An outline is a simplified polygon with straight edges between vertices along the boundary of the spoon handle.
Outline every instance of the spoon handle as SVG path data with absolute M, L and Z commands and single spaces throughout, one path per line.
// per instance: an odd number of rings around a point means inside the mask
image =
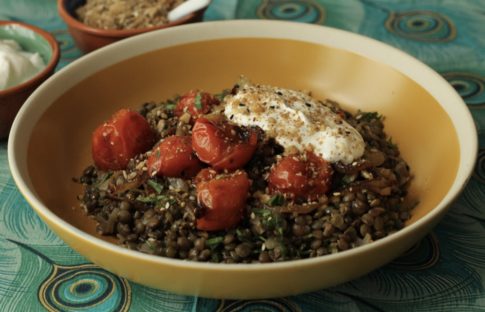
M 209 5 L 210 1 L 211 0 L 189 0 L 185 2 L 178 6 L 168 13 L 168 18 L 169 22 L 172 22 L 177 20 L 191 13 L 201 9 Z

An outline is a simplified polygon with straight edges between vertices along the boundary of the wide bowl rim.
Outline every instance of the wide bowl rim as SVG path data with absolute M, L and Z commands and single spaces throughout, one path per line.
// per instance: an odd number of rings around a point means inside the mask
M 54 36 L 48 32 L 40 28 L 30 24 L 22 22 L 14 21 L 0 21 L 0 27 L 7 25 L 17 25 L 18 27 L 22 27 L 38 34 L 48 42 L 51 48 L 52 54 L 44 69 L 32 77 L 28 80 L 22 83 L 0 91 L 0 97 L 6 96 L 17 92 L 27 88 L 39 82 L 46 76 L 53 71 L 57 64 L 60 58 L 60 48 L 58 43 Z
M 453 201 L 461 192 L 471 176 L 477 155 L 478 145 L 477 132 L 470 112 L 464 102 L 449 83 L 432 69 L 417 59 L 398 49 L 368 37 L 338 29 L 322 26 L 279 21 L 257 20 L 240 20 L 207 22 L 196 25 L 185 25 L 161 31 L 154 31 L 109 45 L 93 52 L 75 61 L 57 73 L 32 94 L 17 116 L 13 124 L 8 143 L 8 156 L 10 169 L 15 182 L 21 193 L 37 213 L 77 239 L 87 242 L 119 255 L 161 265 L 213 271 L 261 271 L 282 270 L 296 266 L 311 266 L 355 256 L 366 253 L 369 249 L 377 249 L 405 237 L 442 217 Z M 103 64 L 107 67 L 126 59 L 149 52 L 153 45 L 160 49 L 185 43 L 234 38 L 248 38 L 249 29 L 257 30 L 249 37 L 273 39 L 284 39 L 308 42 L 350 51 L 392 67 L 417 82 L 440 103 L 453 103 L 442 107 L 449 116 L 460 117 L 462 127 L 456 127 L 456 118 L 450 119 L 454 126 L 458 136 L 464 138 L 460 142 L 460 161 L 456 177 L 448 192 L 431 211 L 412 224 L 393 234 L 367 245 L 334 254 L 319 257 L 264 264 L 259 263 L 243 264 L 207 263 L 168 258 L 141 253 L 110 243 L 78 229 L 56 215 L 43 204 L 29 187 L 21 172 L 21 163 L 26 161 L 26 155 L 16 155 L 17 150 L 25 150 L 28 143 L 25 137 L 21 140 L 20 136 L 23 126 L 33 128 L 27 122 L 32 113 L 38 119 L 49 106 L 47 103 L 33 111 L 31 106 L 42 93 L 49 91 L 56 82 L 76 72 L 80 73 L 77 82 L 81 81 L 96 71 L 82 70 L 85 63 L 94 62 L 98 59 L 106 59 L 120 50 L 132 48 L 135 52 L 119 59 L 111 58 L 109 64 Z M 183 41 L 181 34 L 194 32 L 198 35 L 196 40 Z M 170 43 L 163 42 L 162 37 L 178 38 Z M 337 43 L 329 41 L 337 37 L 341 38 Z M 316 32 L 320 33 L 320 37 L 311 36 Z M 462 152 L 465 143 L 467 153 Z
M 69 13 L 66 8 L 65 5 L 66 0 L 58 0 L 57 5 L 59 14 L 68 26 L 72 27 L 82 32 L 83 32 L 102 37 L 121 38 L 128 37 L 156 30 L 163 29 L 183 24 L 191 20 L 197 16 L 200 12 L 207 8 L 204 8 L 189 14 L 175 21 L 167 23 L 162 25 L 142 28 L 132 29 L 117 30 L 96 28 L 87 25 L 78 20 Z

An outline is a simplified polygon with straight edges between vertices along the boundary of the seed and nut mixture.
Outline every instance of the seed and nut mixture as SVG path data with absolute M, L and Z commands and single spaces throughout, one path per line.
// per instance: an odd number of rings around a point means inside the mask
M 186 0 L 87 0 L 85 4 L 79 7 L 76 11 L 78 19 L 85 24 L 94 28 L 119 30 L 124 29 L 136 29 L 145 28 L 163 25 L 168 23 L 167 14 L 173 9 Z
M 252 182 L 241 222 L 228 230 L 208 231 L 197 229 L 196 221 L 204 212 L 198 200 L 196 183 L 192 179 L 157 176 L 147 173 L 147 162 L 150 152 L 140 154 L 130 159 L 125 170 L 99 170 L 93 165 L 87 167 L 77 181 L 83 184 L 84 192 L 79 198 L 81 206 L 89 216 L 97 220 L 99 233 L 117 237 L 119 244 L 127 248 L 159 256 L 197 261 L 221 263 L 265 263 L 316 257 L 339 252 L 370 243 L 400 230 L 409 218 L 414 204 L 405 198 L 411 178 L 409 167 L 400 156 L 399 149 L 384 132 L 383 116 L 375 112 L 358 112 L 354 115 L 341 109 L 337 103 L 328 100 L 323 103 L 340 115 L 361 134 L 366 144 L 364 156 L 351 164 L 335 163 L 331 165 L 334 173 L 330 191 L 310 201 L 292 200 L 280 194 L 268 192 L 268 172 L 283 157 L 284 148 L 260 132 L 257 148 L 252 158 L 243 168 Z M 144 103 L 139 112 L 162 139 L 171 135 L 190 135 L 192 130 L 191 117 L 188 113 L 174 114 L 179 97 L 158 103 Z M 237 89 L 237 85 L 232 89 L 213 96 L 222 101 L 225 95 Z

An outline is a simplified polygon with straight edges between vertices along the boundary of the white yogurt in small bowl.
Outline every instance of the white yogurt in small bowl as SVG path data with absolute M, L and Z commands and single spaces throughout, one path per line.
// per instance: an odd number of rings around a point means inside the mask
M 46 67 L 45 63 L 41 56 L 38 52 L 33 53 L 25 51 L 15 40 L 9 39 L 0 39 L 0 90 L 4 90 L 22 83 L 30 79 Z
M 23 23 L 11 21 L 0 21 L 0 139 L 4 138 L 8 135 L 11 124 L 21 106 L 35 89 L 52 74 L 59 60 L 60 55 L 58 43 L 54 37 L 48 32 L 34 26 Z

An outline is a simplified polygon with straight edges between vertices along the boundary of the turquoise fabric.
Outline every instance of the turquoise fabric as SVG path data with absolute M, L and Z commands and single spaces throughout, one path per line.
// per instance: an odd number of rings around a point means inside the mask
M 414 55 L 435 69 L 451 83 L 465 100 L 474 117 L 480 138 L 480 149 L 474 175 L 462 194 L 436 229 L 403 255 L 388 265 L 361 278 L 333 288 L 286 298 L 245 301 L 216 300 L 177 295 L 145 287 L 116 276 L 90 263 L 66 245 L 39 219 L 19 193 L 8 170 L 6 141 L 0 142 L 0 311 L 233 311 L 485 311 L 485 48 L 485 0 L 423 0 L 419 1 L 377 0 L 322 0 L 318 1 L 264 0 L 214 0 L 205 15 L 205 20 L 262 18 L 291 20 L 298 22 L 315 23 L 347 30 L 378 39 Z M 81 56 L 57 14 L 55 0 L 0 0 L 0 19 L 19 20 L 39 26 L 53 33 L 61 45 L 62 53 L 58 69 Z

